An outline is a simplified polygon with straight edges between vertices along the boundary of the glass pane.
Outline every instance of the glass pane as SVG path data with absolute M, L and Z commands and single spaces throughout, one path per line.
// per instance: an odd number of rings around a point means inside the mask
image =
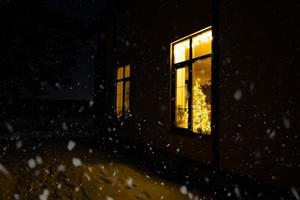
M 123 67 L 121 67 L 117 69 L 117 80 L 123 79 Z
M 125 68 L 125 78 L 131 77 L 130 76 L 130 65 L 126 65 Z
M 192 122 L 193 132 L 198 133 L 207 134 L 211 134 L 211 58 L 206 59 L 193 63 L 193 70 L 192 99 Z
M 116 111 L 118 115 L 122 115 L 123 105 L 123 82 L 121 81 L 119 82 L 117 82 L 117 88 L 116 92 L 117 90 L 116 97 Z
M 176 122 L 176 126 L 182 128 L 188 128 L 188 82 L 188 67 L 184 67 L 176 70 L 176 103 L 175 101 L 176 108 L 175 115 Z
M 212 31 L 210 30 L 196 36 L 192 38 L 192 52 L 193 58 L 194 58 L 209 54 L 212 52 Z
M 174 45 L 174 63 L 177 63 L 185 61 L 189 59 L 190 42 L 189 39 L 178 43 Z
M 129 112 L 129 101 L 130 87 L 130 83 L 131 82 L 127 81 L 125 83 L 125 103 L 124 101 L 125 112 Z

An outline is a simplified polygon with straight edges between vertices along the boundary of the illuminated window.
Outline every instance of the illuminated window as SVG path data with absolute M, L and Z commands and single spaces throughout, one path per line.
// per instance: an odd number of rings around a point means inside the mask
M 211 69 L 212 47 L 212 32 L 210 27 L 172 43 L 171 45 L 172 59 L 172 68 L 174 76 L 174 85 L 175 90 L 173 106 L 174 110 L 174 124 L 176 128 L 187 129 L 194 133 L 210 135 L 211 133 Z
M 118 117 L 120 117 L 125 115 L 130 112 L 129 107 L 129 103 L 130 83 L 130 65 L 125 65 L 127 66 L 118 67 L 117 70 L 115 88 L 116 86 L 115 93 L 115 111 Z
M 176 123 L 177 127 L 184 128 L 188 128 L 188 102 L 188 75 L 189 75 L 188 71 L 188 67 L 184 67 L 176 69 L 176 99 L 175 97 L 176 105 Z

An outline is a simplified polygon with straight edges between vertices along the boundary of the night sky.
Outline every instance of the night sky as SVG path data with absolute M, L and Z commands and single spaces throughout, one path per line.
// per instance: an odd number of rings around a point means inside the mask
M 78 18 L 84 25 L 88 25 L 99 13 L 105 6 L 108 1 L 109 0 L 48 0 L 49 9 L 50 8 L 52 8 L 57 9 L 63 11 L 66 15 L 66 16 Z
M 94 76 L 94 62 L 96 46 L 96 36 L 92 36 L 86 41 L 78 41 L 80 47 L 75 51 L 77 52 L 76 59 L 76 66 L 73 68 L 72 73 L 73 84 L 70 87 L 59 90 L 50 89 L 51 92 L 49 94 L 46 98 L 55 99 L 62 99 L 85 100 L 89 100 L 93 98 Z M 74 18 L 79 20 L 81 29 L 86 28 L 89 24 L 95 20 L 108 1 L 109 0 L 68 0 L 64 1 L 56 0 L 48 0 L 48 4 L 49 8 L 61 11 L 68 17 Z

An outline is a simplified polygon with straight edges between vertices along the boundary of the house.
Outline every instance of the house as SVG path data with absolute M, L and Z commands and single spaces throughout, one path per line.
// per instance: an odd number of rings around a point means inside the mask
M 97 134 L 111 134 L 130 142 L 142 144 L 211 166 L 217 166 L 240 176 L 246 176 L 260 181 L 285 187 L 299 187 L 300 164 L 298 143 L 299 137 L 297 115 L 299 108 L 296 102 L 300 99 L 296 94 L 299 88 L 299 69 L 295 67 L 298 61 L 294 57 L 299 50 L 292 41 L 298 42 L 297 35 L 299 31 L 293 24 L 294 16 L 288 15 L 291 5 L 282 6 L 275 3 L 270 6 L 267 2 L 253 1 L 247 3 L 236 1 L 222 1 L 162 0 L 145 1 L 129 0 L 127 1 L 114 1 L 108 6 L 99 19 L 99 36 L 96 72 L 97 76 L 95 91 Z

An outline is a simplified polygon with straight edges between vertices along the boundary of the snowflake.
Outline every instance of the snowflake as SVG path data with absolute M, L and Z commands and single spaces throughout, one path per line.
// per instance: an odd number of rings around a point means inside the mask
M 241 100 L 242 96 L 242 91 L 239 89 L 235 91 L 234 95 L 234 99 L 238 101 Z
M 106 200 L 115 200 L 110 196 L 106 196 Z
M 236 186 L 235 185 L 234 192 L 235 194 L 238 199 L 241 199 L 241 196 L 239 188 Z
M 23 142 L 21 141 L 17 141 L 16 146 L 17 149 L 19 149 L 23 146 Z
M 28 164 L 31 169 L 35 168 L 36 166 L 36 162 L 32 157 L 29 161 L 28 159 Z
M 40 156 L 36 156 L 36 160 L 35 158 L 37 164 L 41 165 L 42 163 L 43 165 L 43 161 L 41 157 Z
M 4 174 L 5 175 L 9 175 L 9 173 L 7 169 L 0 163 L 0 172 Z
M 291 191 L 294 196 L 296 200 L 300 200 L 300 197 L 298 191 L 294 188 L 296 187 L 292 187 L 291 190 Z
M 133 180 L 130 176 L 128 179 L 127 177 L 126 183 L 129 188 L 132 188 L 133 186 Z
M 92 100 L 89 101 L 89 106 L 92 107 L 93 107 L 94 103 L 94 101 Z
M 289 119 L 288 119 L 285 117 L 283 117 L 283 123 L 285 128 L 288 129 L 290 128 L 290 123 Z
M 39 195 L 39 200 L 47 200 L 49 195 L 49 190 L 48 189 L 44 189 L 42 194 Z
M 11 124 L 7 122 L 5 124 L 7 129 L 11 134 L 12 132 L 13 134 L 14 130 Z
M 65 170 L 65 166 L 63 165 L 59 165 L 58 168 L 58 172 L 64 172 Z
M 62 124 L 62 129 L 66 131 L 67 129 L 68 131 L 68 127 L 66 123 L 64 121 Z
M 183 185 L 183 186 L 180 187 L 180 192 L 184 195 L 188 194 L 187 193 L 187 187 Z
M 75 167 L 81 166 L 82 164 L 81 160 L 78 158 L 74 158 L 73 157 L 72 162 Z
M 71 151 L 75 148 L 76 144 L 74 141 L 70 140 L 68 143 L 68 146 L 67 147 L 69 151 Z

